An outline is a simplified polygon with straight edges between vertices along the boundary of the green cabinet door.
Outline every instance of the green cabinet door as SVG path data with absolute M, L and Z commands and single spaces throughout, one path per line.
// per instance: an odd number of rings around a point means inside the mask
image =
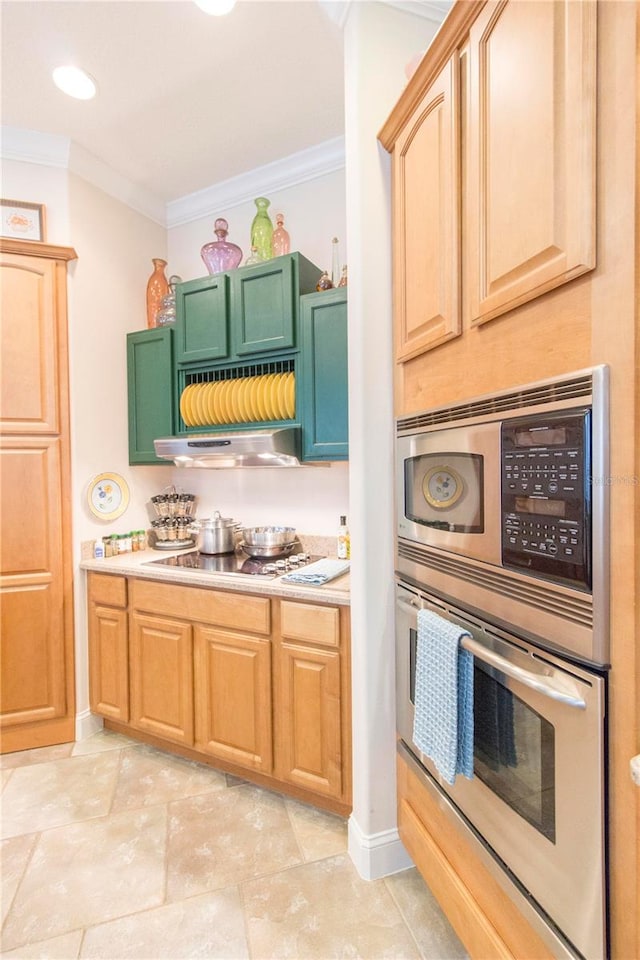
M 229 333 L 229 276 L 223 273 L 178 284 L 176 290 L 176 323 L 175 328 L 176 350 L 176 360 L 180 363 L 223 360 L 229 357 L 231 348 Z
M 347 334 L 347 296 L 346 287 L 301 297 L 301 351 L 302 371 L 301 396 L 303 439 L 302 459 L 308 461 L 348 459 L 348 357 Z
M 156 438 L 173 435 L 174 429 L 173 399 L 173 329 L 169 326 L 127 334 L 128 402 L 129 438 L 129 464 L 160 464 L 167 465 L 167 461 L 156 458 L 153 442 Z
M 232 274 L 231 310 L 234 334 L 234 352 L 240 358 L 247 355 L 290 349 L 296 346 L 296 333 L 299 295 L 314 290 L 321 271 L 298 253 L 292 253 L 249 267 L 239 269 Z

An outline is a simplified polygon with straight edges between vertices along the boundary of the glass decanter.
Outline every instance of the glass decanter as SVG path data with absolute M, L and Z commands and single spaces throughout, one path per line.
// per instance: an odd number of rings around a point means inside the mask
M 289 254 L 290 250 L 290 235 L 284 227 L 284 218 L 281 212 L 276 215 L 276 227 L 273 233 L 272 242 L 273 257 Z
M 273 256 L 272 249 L 273 224 L 268 213 L 268 208 L 270 204 L 269 200 L 263 197 L 255 198 L 257 210 L 251 226 L 251 246 L 255 246 L 260 257 L 264 260 L 268 260 Z
M 226 239 L 228 231 L 228 222 L 223 218 L 217 218 L 214 225 L 214 231 L 218 239 L 205 244 L 201 250 L 201 256 L 210 274 L 214 274 L 237 268 L 241 262 L 243 254 L 240 247 Z
M 263 258 L 258 253 L 257 247 L 251 246 L 250 254 L 245 261 L 245 265 L 252 265 L 264 262 Z

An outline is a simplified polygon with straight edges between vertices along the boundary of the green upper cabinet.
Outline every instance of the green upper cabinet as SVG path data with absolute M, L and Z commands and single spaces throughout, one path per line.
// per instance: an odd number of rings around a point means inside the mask
M 301 349 L 302 371 L 301 396 L 303 434 L 302 459 L 307 461 L 348 459 L 348 355 L 347 332 L 347 288 L 334 289 L 301 297 Z
M 297 348 L 298 307 L 300 295 L 313 291 L 322 272 L 299 253 L 292 253 L 255 265 L 178 284 L 176 291 L 176 362 L 180 365 L 195 363 L 226 364 L 256 355 L 273 354 Z
M 176 347 L 176 362 L 181 363 L 225 360 L 231 355 L 230 332 L 230 318 L 229 275 L 223 273 L 178 284 L 176 291 L 176 323 L 175 327 Z
M 294 262 L 292 256 L 283 256 L 252 267 L 235 271 L 232 277 L 232 314 L 234 321 L 235 352 L 240 356 L 277 350 L 294 348 L 295 344 L 296 302 L 294 280 Z
M 172 435 L 174 431 L 173 399 L 173 328 L 161 327 L 127 334 L 129 446 L 129 464 L 163 464 L 167 463 L 156 458 L 153 442 L 156 438 Z

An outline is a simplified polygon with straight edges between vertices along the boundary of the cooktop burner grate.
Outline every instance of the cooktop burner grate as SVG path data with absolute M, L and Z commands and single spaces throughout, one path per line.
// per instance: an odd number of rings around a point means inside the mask
M 161 565 L 192 572 L 241 577 L 252 576 L 270 580 L 323 558 L 302 552 L 291 554 L 285 557 L 257 558 L 251 557 L 243 552 L 229 554 L 213 555 L 202 554 L 198 550 L 145 562 L 148 564 Z

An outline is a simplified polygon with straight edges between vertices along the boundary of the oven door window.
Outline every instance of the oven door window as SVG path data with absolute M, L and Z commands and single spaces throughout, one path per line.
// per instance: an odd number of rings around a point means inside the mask
M 483 457 L 477 454 L 443 453 L 420 454 L 404 461 L 405 514 L 408 519 L 422 525 L 451 532 L 466 533 L 482 533 L 484 529 L 483 490 Z
M 500 682 L 498 673 L 476 662 L 474 670 L 474 775 L 544 836 L 555 844 L 555 731 L 551 723 L 535 711 Z

